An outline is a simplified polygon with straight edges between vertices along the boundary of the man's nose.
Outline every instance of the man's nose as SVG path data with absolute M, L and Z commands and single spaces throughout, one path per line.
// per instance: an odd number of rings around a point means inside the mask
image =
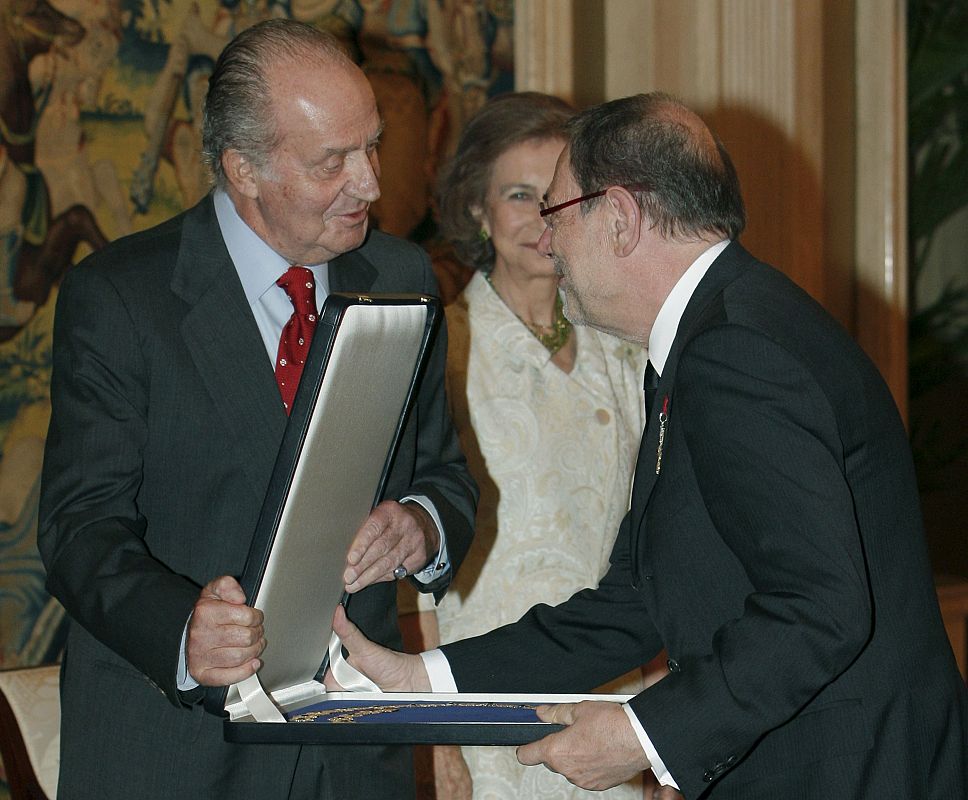
M 351 154 L 352 163 L 351 192 L 354 196 L 369 203 L 375 202 L 381 195 L 379 184 L 380 169 L 378 156 L 375 150 L 370 152 L 362 151 Z
M 546 226 L 539 239 L 537 246 L 538 253 L 543 256 L 549 258 L 552 256 L 551 247 L 551 228 Z

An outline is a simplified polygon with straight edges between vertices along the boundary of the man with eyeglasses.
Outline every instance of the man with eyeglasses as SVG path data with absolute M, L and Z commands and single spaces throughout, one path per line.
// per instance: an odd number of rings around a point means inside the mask
M 951 798 L 968 796 L 968 699 L 941 621 L 925 545 L 907 436 L 888 390 L 870 359 L 823 309 L 782 274 L 751 256 L 737 240 L 746 220 L 737 178 L 725 148 L 695 114 L 667 95 L 649 94 L 606 103 L 575 118 L 542 211 L 547 227 L 538 248 L 554 260 L 569 319 L 649 346 L 648 425 L 640 447 L 629 512 L 622 524 L 607 573 L 597 589 L 580 592 L 558 607 L 536 606 L 515 624 L 417 656 L 402 656 L 367 643 L 337 611 L 336 623 L 354 664 L 387 688 L 504 692 L 574 692 L 587 690 L 667 650 L 669 674 L 624 705 L 594 702 L 543 707 L 539 716 L 568 727 L 517 751 L 522 764 L 543 764 L 587 789 L 604 789 L 650 767 L 664 787 L 677 787 L 686 798 Z

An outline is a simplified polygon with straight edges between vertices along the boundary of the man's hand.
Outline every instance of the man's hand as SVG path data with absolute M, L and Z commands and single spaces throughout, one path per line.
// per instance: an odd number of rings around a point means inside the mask
M 229 576 L 222 576 L 213 580 L 202 589 L 189 621 L 186 648 L 188 672 L 199 684 L 207 686 L 222 686 L 236 683 L 248 677 L 261 667 L 259 656 L 265 648 L 262 611 L 246 606 L 244 593 L 236 580 Z
M 373 583 L 396 580 L 393 571 L 402 564 L 410 575 L 426 567 L 430 559 L 436 557 L 440 544 L 439 532 L 427 511 L 416 502 L 401 504 L 395 501 L 384 501 L 372 511 L 356 534 L 348 550 L 344 580 L 346 591 L 353 593 Z
M 431 685 L 421 657 L 397 652 L 372 642 L 346 617 L 345 610 L 340 604 L 336 610 L 333 620 L 333 629 L 349 653 L 347 662 L 374 682 L 384 691 L 431 692 Z M 343 688 L 336 681 L 328 670 L 324 681 L 327 689 L 339 691 Z
M 528 766 L 543 764 L 549 769 L 561 774 L 574 784 L 582 788 L 601 791 L 623 783 L 643 771 L 650 768 L 650 764 L 622 707 L 614 702 L 585 701 L 580 703 L 539 706 L 536 712 L 542 721 L 567 725 L 564 730 L 518 748 L 517 755 L 519 762 Z

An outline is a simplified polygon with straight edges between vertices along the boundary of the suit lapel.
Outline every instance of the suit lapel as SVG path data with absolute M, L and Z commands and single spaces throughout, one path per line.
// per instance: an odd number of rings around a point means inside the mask
M 638 585 L 638 560 L 640 532 L 645 512 L 659 473 L 656 472 L 661 426 L 659 415 L 664 403 L 668 400 L 669 411 L 671 411 L 671 387 L 673 382 L 667 364 L 657 388 L 653 407 L 647 411 L 647 426 L 641 441 L 634 475 L 630 510 L 631 516 L 631 560 L 633 580 L 634 585 Z
M 204 385 L 215 403 L 232 439 L 241 451 L 242 464 L 257 491 L 264 491 L 277 455 L 287 420 L 264 344 L 219 230 L 210 196 L 186 215 L 181 246 L 172 280 L 172 291 L 189 303 L 190 309 L 182 320 L 181 331 Z
M 329 265 L 329 287 L 331 292 L 357 292 L 364 293 L 370 291 L 378 276 L 376 268 L 357 250 L 342 255 L 332 260 Z
M 687 305 L 680 322 L 657 388 L 653 408 L 647 410 L 647 426 L 639 450 L 633 484 L 631 508 L 631 557 L 633 584 L 638 585 L 638 570 L 640 538 L 647 534 L 641 530 L 648 504 L 661 470 L 656 471 L 660 456 L 659 449 L 660 436 L 663 432 L 660 414 L 664 411 L 667 416 L 662 458 L 667 456 L 665 450 L 668 439 L 668 426 L 675 424 L 674 393 L 676 372 L 683 347 L 705 324 L 706 312 L 713 300 L 754 260 L 740 244 L 734 241 L 716 259 L 698 285 Z

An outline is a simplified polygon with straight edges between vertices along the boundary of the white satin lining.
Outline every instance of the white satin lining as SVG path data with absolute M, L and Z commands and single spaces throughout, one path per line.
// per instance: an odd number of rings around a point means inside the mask
M 257 674 L 253 674 L 236 684 L 238 690 L 245 707 L 254 719 L 259 722 L 266 722 L 285 723 L 287 720 L 268 695 L 263 688 Z
M 288 721 L 274 701 L 265 690 L 256 673 L 234 685 L 246 710 L 256 722 L 284 723 Z M 343 656 L 341 640 L 337 634 L 332 632 L 328 648 L 330 669 L 334 678 L 345 692 L 357 692 L 382 693 L 381 689 L 367 677 L 349 664 Z
M 363 674 L 350 665 L 343 656 L 340 637 L 334 632 L 332 632 L 328 649 L 329 657 L 329 667 L 337 683 L 346 691 L 360 691 L 381 693 L 381 688 Z

